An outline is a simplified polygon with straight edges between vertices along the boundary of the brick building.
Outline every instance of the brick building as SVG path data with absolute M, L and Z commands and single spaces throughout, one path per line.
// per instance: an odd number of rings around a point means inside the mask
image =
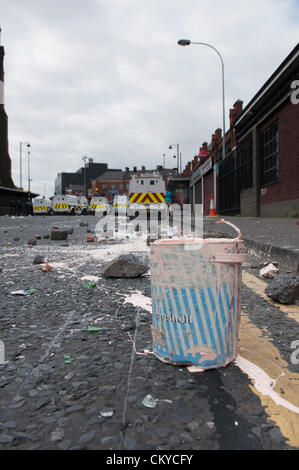
M 106 197 L 109 202 L 113 200 L 114 195 L 118 194 L 120 195 L 128 193 L 129 185 L 129 175 L 126 171 L 118 170 L 109 170 L 104 173 L 98 178 L 92 181 L 92 196 L 102 196 Z
M 240 191 L 240 213 L 245 216 L 276 216 L 299 215 L 299 105 L 290 98 L 294 91 L 293 87 L 299 77 L 299 43 L 297 45 L 249 103 L 235 123 L 235 127 L 240 153 L 248 162 L 247 185 L 243 185 Z
M 216 130 L 207 149 L 210 155 L 211 162 L 202 162 L 198 155 L 186 165 L 183 175 L 190 178 L 189 188 L 190 200 L 194 203 L 204 203 L 204 214 L 208 215 L 209 197 L 213 190 L 215 204 L 218 214 L 240 214 L 244 216 L 299 216 L 299 49 L 298 44 L 243 110 L 243 101 L 237 100 L 229 113 L 230 126 L 225 136 L 226 148 L 226 157 L 222 159 L 222 148 L 223 142 L 221 129 Z

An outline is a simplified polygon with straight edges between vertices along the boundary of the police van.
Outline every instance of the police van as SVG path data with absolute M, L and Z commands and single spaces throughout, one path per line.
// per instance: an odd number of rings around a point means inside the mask
M 38 197 L 38 198 L 33 199 L 32 203 L 33 209 L 33 214 L 36 215 L 49 215 L 51 211 L 52 204 L 50 200 L 44 198 L 43 196 L 42 198 Z
M 165 202 L 165 181 L 160 173 L 148 173 L 138 173 L 132 176 L 129 185 L 129 200 L 128 215 L 131 219 L 141 212 L 149 214 L 151 211 L 158 212 L 163 219 L 167 212 L 167 206 Z
M 85 211 L 87 214 L 87 209 L 84 210 L 83 206 L 80 202 L 77 196 L 71 195 L 54 195 L 52 203 L 51 213 L 57 215 L 61 214 L 64 215 L 68 214 L 71 215 L 82 215 Z
M 89 207 L 89 214 L 92 215 L 97 215 L 101 216 L 102 215 L 104 216 L 109 214 L 111 209 L 111 207 L 108 201 L 105 197 L 95 196 L 91 199 Z
M 117 216 L 119 212 L 123 215 L 126 215 L 129 205 L 129 199 L 127 195 L 115 195 L 113 201 L 113 214 Z

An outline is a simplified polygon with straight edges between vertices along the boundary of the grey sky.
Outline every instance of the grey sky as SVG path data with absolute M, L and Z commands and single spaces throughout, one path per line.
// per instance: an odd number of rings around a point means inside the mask
M 174 167 L 173 151 L 168 150 L 169 144 L 179 142 L 184 164 L 196 154 L 203 141 L 210 141 L 212 134 L 222 123 L 221 66 L 217 54 L 208 47 L 201 46 L 179 47 L 176 40 L 183 38 L 210 43 L 221 52 L 225 65 L 226 123 L 228 127 L 228 110 L 237 99 L 242 99 L 245 106 L 298 42 L 299 10 L 296 0 L 253 0 L 249 2 L 214 0 L 72 0 L 0 0 L 0 23 L 2 27 L 2 44 L 5 48 L 5 105 L 9 120 L 9 140 L 14 182 L 19 186 L 19 141 L 31 142 L 31 189 L 42 193 L 47 182 L 47 196 L 53 195 L 53 184 L 57 173 L 63 171 L 75 171 L 82 165 L 81 156 L 93 157 L 95 162 L 107 162 L 111 168 L 139 166 L 153 167 L 162 163 L 165 152 L 167 167 Z M 27 149 L 23 146 L 23 187 L 27 190 Z

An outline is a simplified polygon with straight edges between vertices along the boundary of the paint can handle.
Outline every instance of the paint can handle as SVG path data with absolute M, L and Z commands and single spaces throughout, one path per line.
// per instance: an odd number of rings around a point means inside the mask
M 229 225 L 235 229 L 238 233 L 238 237 L 234 240 L 240 240 L 242 239 L 242 235 L 240 229 L 230 222 L 227 221 L 223 219 L 220 220 L 215 223 L 225 223 Z

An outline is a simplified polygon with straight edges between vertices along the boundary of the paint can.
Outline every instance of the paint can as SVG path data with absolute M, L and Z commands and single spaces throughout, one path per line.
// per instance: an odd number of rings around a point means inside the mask
M 242 263 L 247 261 L 247 256 L 239 229 L 234 226 L 239 232 L 239 236 L 234 239 L 200 239 L 182 238 L 157 240 L 150 245 L 152 305 L 152 325 L 153 351 L 157 358 L 164 362 L 176 365 L 197 366 L 203 369 L 217 368 L 225 366 L 235 359 L 237 354 L 238 334 L 240 318 L 240 295 Z

